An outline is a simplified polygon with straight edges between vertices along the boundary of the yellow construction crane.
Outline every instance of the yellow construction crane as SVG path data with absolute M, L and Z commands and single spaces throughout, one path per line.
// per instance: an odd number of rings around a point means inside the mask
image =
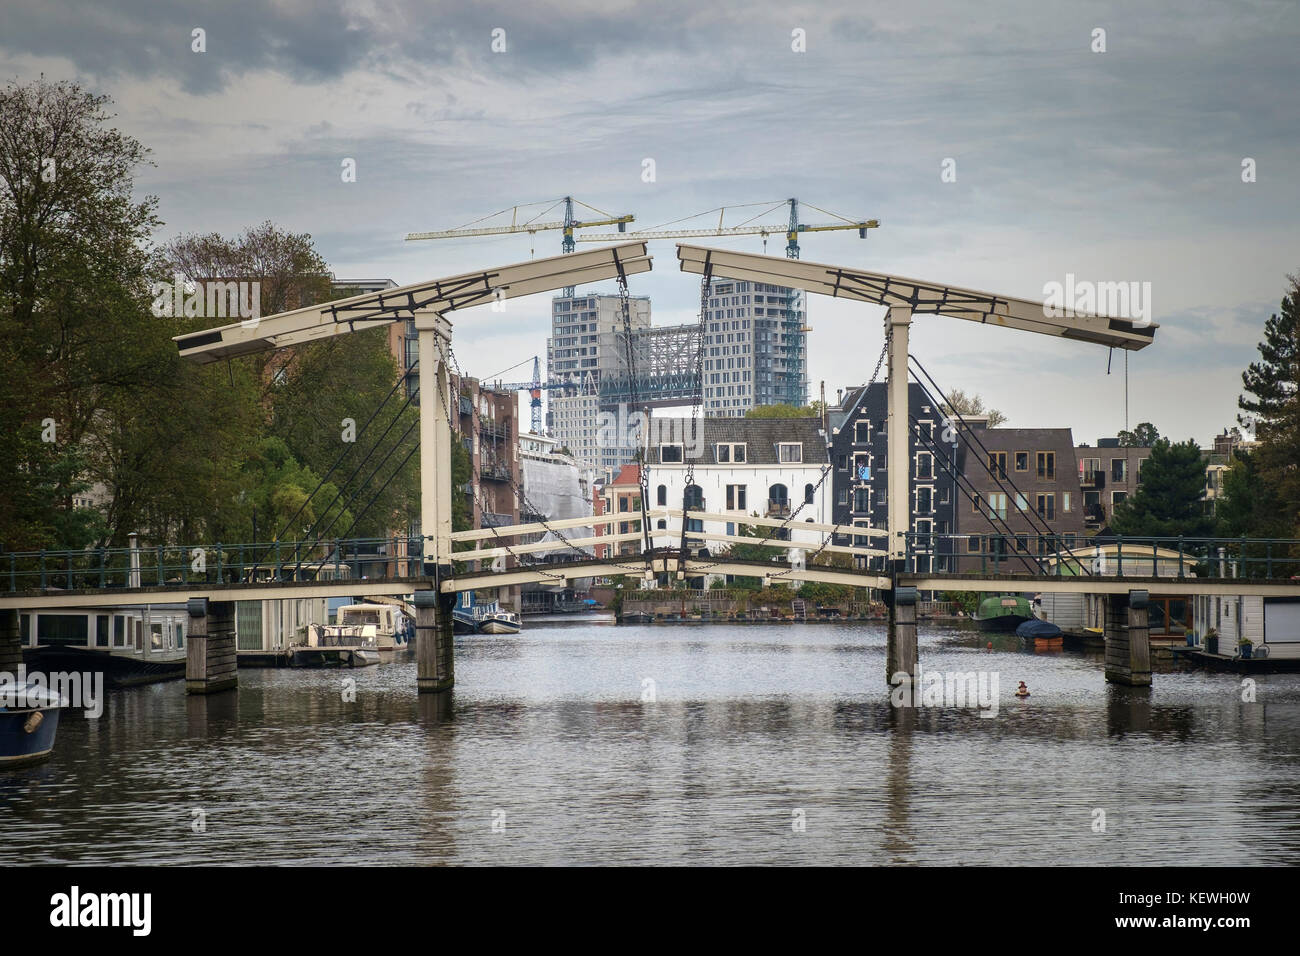
M 718 212 L 718 225 L 678 229 L 656 229 L 626 233 L 620 236 L 612 234 L 592 234 L 579 237 L 580 242 L 606 242 L 616 238 L 629 240 L 638 239 L 659 239 L 711 236 L 758 235 L 763 237 L 765 251 L 767 236 L 784 231 L 787 239 L 786 253 L 788 258 L 799 259 L 799 233 L 856 229 L 860 238 L 866 238 L 867 229 L 880 227 L 878 220 L 854 221 L 811 205 L 803 204 L 841 222 L 805 224 L 799 222 L 799 200 L 792 198 L 774 203 L 758 203 L 729 207 L 723 207 L 665 224 L 670 225 Z M 726 226 L 724 222 L 727 211 L 755 206 L 765 206 L 764 210 L 745 221 L 733 226 Z M 753 224 L 755 219 L 761 218 L 781 206 L 789 206 L 788 224 L 784 226 L 773 224 Z
M 520 222 L 520 211 L 530 207 L 546 205 L 546 202 L 517 205 L 474 221 L 461 228 L 426 232 L 408 233 L 405 239 L 412 240 L 454 238 L 528 232 L 531 236 L 539 231 L 563 229 L 562 252 L 569 253 L 574 252 L 574 229 L 595 226 L 617 225 L 620 233 L 624 232 L 627 223 L 634 221 L 634 215 L 616 215 L 608 213 L 567 196 L 549 203 L 548 208 Z M 507 212 L 511 213 L 511 224 L 471 228 L 477 223 L 503 215 Z M 580 220 L 574 218 L 574 203 L 597 214 L 599 218 Z M 545 220 L 541 218 L 561 204 L 564 205 L 564 220 Z

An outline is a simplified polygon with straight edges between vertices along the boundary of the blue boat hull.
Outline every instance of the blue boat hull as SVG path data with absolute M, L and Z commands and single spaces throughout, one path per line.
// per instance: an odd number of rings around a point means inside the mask
M 0 769 L 40 761 L 49 756 L 53 749 L 59 720 L 60 708 L 40 708 L 24 710 L 0 710 Z

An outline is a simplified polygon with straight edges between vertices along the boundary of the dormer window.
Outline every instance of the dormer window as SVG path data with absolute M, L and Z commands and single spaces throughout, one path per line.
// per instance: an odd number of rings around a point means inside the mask
M 802 452 L 803 450 L 802 443 L 791 443 L 783 442 L 778 444 L 778 459 L 780 463 L 803 463 L 803 458 Z
M 741 464 L 747 462 L 746 444 L 741 443 L 716 444 L 716 460 L 719 464 L 726 463 Z
M 660 444 L 660 463 L 683 463 L 683 445 L 679 443 L 674 444 Z

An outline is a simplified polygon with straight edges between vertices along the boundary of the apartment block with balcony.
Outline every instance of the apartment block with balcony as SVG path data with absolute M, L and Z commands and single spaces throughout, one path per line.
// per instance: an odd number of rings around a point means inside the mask
M 516 489 L 520 484 L 519 466 L 518 400 L 515 393 L 495 390 L 482 385 L 478 379 L 452 375 L 451 389 L 457 403 L 453 419 L 456 436 L 470 456 L 472 480 L 456 491 L 465 495 L 473 528 L 499 527 L 519 523 L 519 501 Z
M 828 409 L 834 522 L 881 529 L 888 527 L 887 414 L 887 383 L 876 383 L 840 391 L 837 404 Z M 954 455 L 954 447 L 941 444 L 941 417 L 919 384 L 909 385 L 909 528 L 915 534 L 916 568 L 919 572 L 952 570 L 954 547 L 950 535 L 954 534 L 954 505 L 960 496 L 957 484 L 946 463 Z M 883 540 L 856 535 L 853 544 L 881 547 Z M 858 558 L 859 567 L 881 566 L 881 559 Z M 851 544 L 847 534 L 835 543 Z
M 1150 447 L 1120 446 L 1118 438 L 1100 438 L 1095 447 L 1080 445 L 1075 448 L 1080 486 L 1083 495 L 1085 524 L 1091 534 L 1108 528 L 1114 513 L 1114 506 L 1136 492 L 1140 484 L 1142 465 L 1150 455 Z
M 969 426 L 957 434 L 961 472 L 965 480 L 955 514 L 959 571 L 976 571 L 996 565 L 1010 571 L 1024 571 L 1038 565 L 1034 558 L 1054 553 L 1057 539 L 1062 549 L 1078 546 L 1086 536 L 1082 490 L 1071 428 L 991 428 L 967 415 Z

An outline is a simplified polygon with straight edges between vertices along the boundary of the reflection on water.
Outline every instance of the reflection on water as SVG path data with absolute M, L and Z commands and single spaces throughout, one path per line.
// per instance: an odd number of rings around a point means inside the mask
M 1256 703 L 1241 703 L 1240 676 L 1173 670 L 1157 675 L 1151 691 L 1106 685 L 1098 659 L 1068 654 L 1034 655 L 988 635 L 932 628 L 921 635 L 926 670 L 994 671 L 1000 675 L 999 714 L 983 720 L 974 709 L 893 710 L 885 695 L 883 625 L 532 627 L 515 636 L 457 638 L 457 689 L 444 697 L 417 696 L 411 659 L 357 671 L 243 670 L 238 693 L 187 698 L 181 682 L 113 692 L 100 721 L 66 713 L 52 760 L 34 768 L 0 772 L 0 863 L 107 862 L 155 863 L 759 863 L 1048 864 L 1297 863 L 1300 859 L 1300 675 L 1260 676 Z M 344 701 L 345 678 L 356 679 L 356 702 Z M 1020 679 L 1033 691 L 1026 701 L 1011 696 Z M 1093 832 L 1097 808 L 1106 810 L 1106 831 Z

